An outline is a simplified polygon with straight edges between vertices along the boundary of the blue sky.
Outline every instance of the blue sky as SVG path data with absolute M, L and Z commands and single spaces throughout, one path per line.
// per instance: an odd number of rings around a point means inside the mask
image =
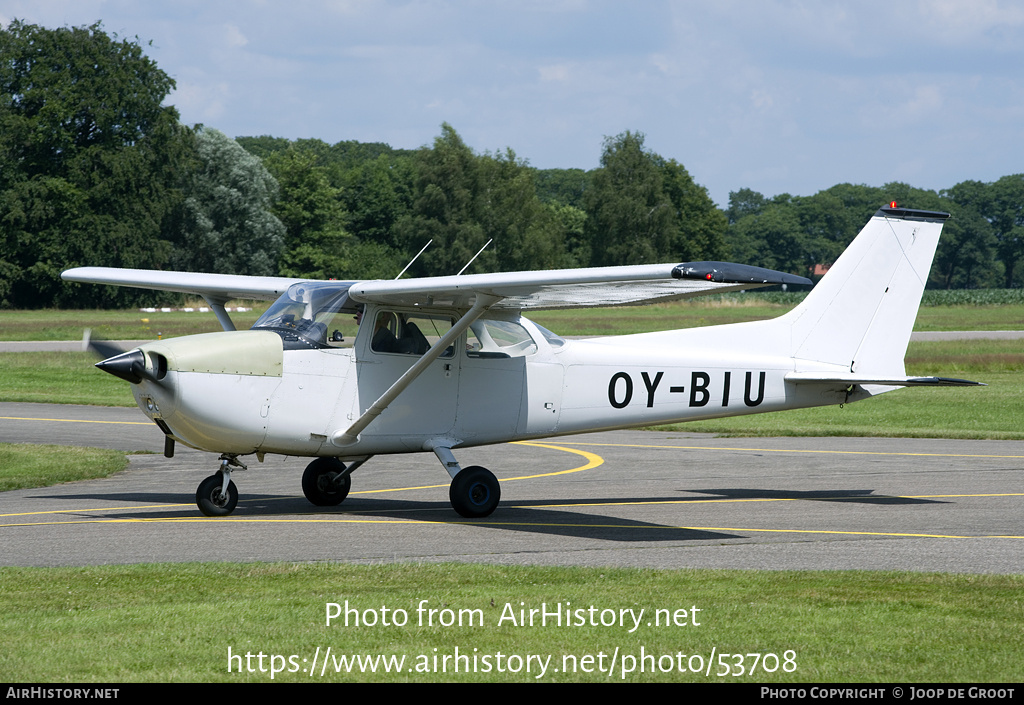
M 628 130 L 643 132 L 649 149 L 682 163 L 720 206 L 731 191 L 748 186 L 765 194 L 809 195 L 842 181 L 875 185 L 901 180 L 923 188 L 942 189 L 968 179 L 987 181 L 1024 170 L 1024 2 L 1004 0 L 862 0 L 855 2 L 780 0 L 544 0 L 410 0 L 406 1 L 338 0 L 174 0 L 0 0 L 0 23 L 16 18 L 50 27 L 102 22 L 106 31 L 153 43 L 146 51 L 178 84 L 170 99 L 186 124 L 202 123 L 234 136 L 253 135 L 385 142 L 404 149 L 429 144 L 447 121 L 476 152 L 511 149 L 535 167 L 597 167 L 604 138 Z

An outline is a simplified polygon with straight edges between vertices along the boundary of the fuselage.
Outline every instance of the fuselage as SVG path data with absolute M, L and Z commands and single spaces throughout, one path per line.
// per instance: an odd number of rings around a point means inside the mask
M 785 375 L 794 370 L 795 361 L 758 346 L 756 323 L 587 340 L 564 340 L 515 315 L 477 325 L 437 359 L 362 432 L 354 444 L 338 445 L 334 440 L 418 358 L 418 352 L 386 348 L 365 323 L 351 347 L 288 345 L 277 332 L 262 330 L 215 333 L 154 342 L 141 346 L 150 367 L 161 370 L 162 378 L 131 385 L 140 408 L 173 438 L 190 446 L 217 453 L 272 453 L 305 456 L 353 456 L 422 451 L 440 439 L 453 448 L 584 432 L 839 403 L 845 400 L 842 391 L 787 384 Z M 397 322 L 418 320 L 414 310 L 367 308 L 365 316 L 392 315 Z

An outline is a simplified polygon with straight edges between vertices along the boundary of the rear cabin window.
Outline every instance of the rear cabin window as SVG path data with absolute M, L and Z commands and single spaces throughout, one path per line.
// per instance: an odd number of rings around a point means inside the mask
M 524 327 L 517 322 L 487 319 L 481 319 L 471 324 L 467 340 L 467 356 L 475 358 L 506 358 L 530 355 L 537 351 L 537 345 Z

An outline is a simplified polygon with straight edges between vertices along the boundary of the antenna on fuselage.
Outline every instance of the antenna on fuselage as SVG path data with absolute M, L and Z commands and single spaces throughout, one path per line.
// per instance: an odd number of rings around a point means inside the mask
M 425 250 L 432 244 L 432 238 L 423 247 L 412 259 L 406 266 L 395 278 L 395 280 L 399 279 L 408 269 Z
M 461 275 L 472 263 L 493 241 L 493 237 L 475 254 L 457 274 L 456 276 Z

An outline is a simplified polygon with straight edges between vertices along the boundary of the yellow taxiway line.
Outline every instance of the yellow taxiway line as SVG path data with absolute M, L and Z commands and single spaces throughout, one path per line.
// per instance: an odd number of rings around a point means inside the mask
M 829 530 L 779 529 L 748 527 L 728 527 L 569 523 L 545 522 L 506 522 L 487 520 L 455 520 L 359 519 L 349 515 L 345 517 L 285 518 L 261 517 L 192 517 L 92 519 L 51 522 L 27 522 L 0 524 L 1 527 L 110 523 L 192 523 L 196 522 L 269 523 L 417 524 L 539 527 L 709 531 L 723 531 L 748 533 L 772 533 L 957 539 L 980 538 L 1003 538 L 1020 539 L 1024 536 L 1000 535 L 959 535 Z M 999 455 L 793 449 L 743 448 L 649 444 L 622 444 L 567 441 L 573 445 L 605 447 L 748 452 L 836 454 L 845 455 L 902 456 L 968 458 L 1024 458 L 1018 455 Z M 581 502 L 535 505 L 523 504 L 510 506 L 541 510 L 557 508 L 684 504 L 844 500 L 851 498 L 845 497 L 817 497 L 718 499 L 691 498 L 687 499 L 611 502 Z M 561 451 L 583 456 L 588 462 L 572 469 L 504 479 L 500 481 L 505 482 L 555 476 L 584 471 L 600 466 L 605 461 L 601 456 L 581 449 L 530 441 L 522 441 L 515 444 Z M 51 510 L 0 515 L 6 517 L 149 509 L 167 509 L 191 507 L 191 503 L 123 507 Z M 988 493 L 902 496 L 878 496 L 871 499 L 934 499 L 1024 496 L 1024 493 Z M 9 417 L 0 417 L 7 420 L 50 421 L 144 425 L 149 422 L 103 421 Z M 438 488 L 445 484 L 360 491 L 351 494 L 369 494 Z M 288 495 L 283 497 L 273 499 L 292 499 Z M 257 501 L 266 502 L 266 497 Z
M 604 463 L 604 459 L 593 453 L 576 449 L 559 447 L 554 445 L 531 442 L 518 442 L 517 445 L 531 446 L 552 449 L 582 456 L 588 461 L 584 464 L 567 470 L 503 479 L 499 482 L 516 481 L 579 472 L 596 467 Z M 67 509 L 0 514 L 0 517 L 33 516 L 51 514 L 71 514 L 75 513 L 153 509 L 169 509 L 195 506 L 192 502 L 191 503 L 170 504 Z M 428 489 L 447 487 L 447 484 L 380 489 L 351 492 L 349 496 Z M 175 521 L 179 519 L 143 519 L 101 520 L 113 522 L 120 521 Z M 248 501 L 266 502 L 278 499 L 292 499 L 290 495 L 274 498 L 262 498 L 258 500 L 242 500 L 242 504 Z M 0 527 L 36 525 L 29 523 L 19 523 L 17 524 L 0 524 Z M 46 522 L 49 524 L 80 523 L 69 521 L 67 522 Z M 109 422 L 113 423 L 135 423 L 133 422 Z

